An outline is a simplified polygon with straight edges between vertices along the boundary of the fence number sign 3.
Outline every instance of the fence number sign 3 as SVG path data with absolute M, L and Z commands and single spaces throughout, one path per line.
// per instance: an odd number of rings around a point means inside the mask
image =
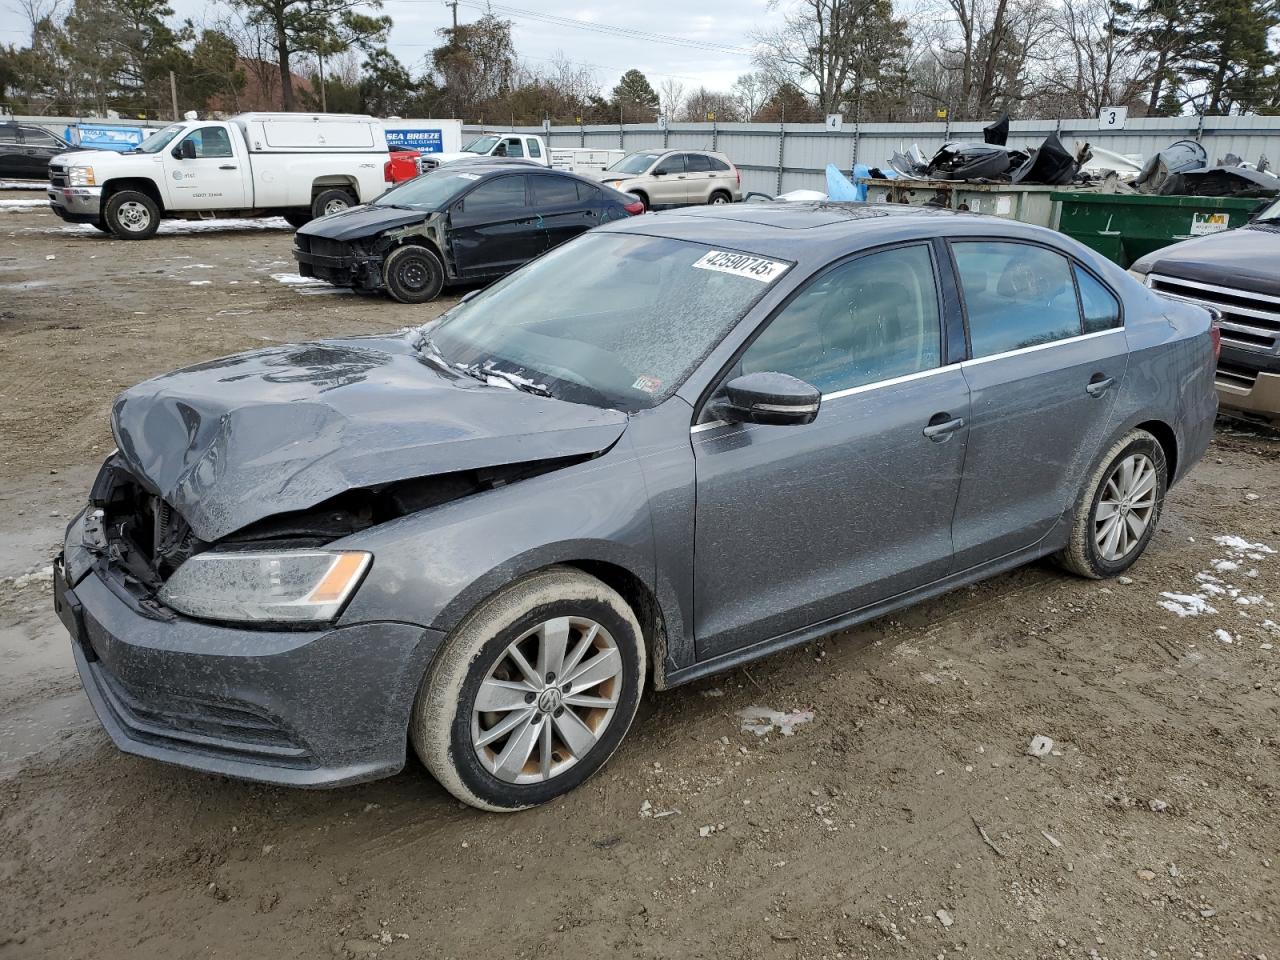
M 1122 130 L 1125 126 L 1127 115 L 1127 107 L 1103 107 L 1099 114 L 1099 129 L 1106 130 Z

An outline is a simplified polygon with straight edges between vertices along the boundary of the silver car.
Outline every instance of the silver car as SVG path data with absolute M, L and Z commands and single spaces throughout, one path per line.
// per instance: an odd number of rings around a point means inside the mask
M 662 690 L 822 636 L 1048 555 L 1083 577 L 1114 577 L 1136 561 L 1155 534 L 1165 494 L 1201 457 L 1213 433 L 1215 338 L 1208 310 L 1156 295 L 1112 263 L 1061 234 L 1005 220 L 903 206 L 820 203 L 702 208 L 608 224 L 558 247 L 415 331 L 267 348 L 161 376 L 123 392 L 111 416 L 117 446 L 68 532 L 54 590 L 85 688 L 103 725 L 121 750 L 210 772 L 282 784 L 330 786 L 386 776 L 405 767 L 408 745 L 453 796 L 480 808 L 505 812 L 544 802 L 577 786 L 603 765 L 625 737 L 645 686 Z
M 724 154 L 705 151 L 677 150 L 632 152 L 608 168 L 599 177 L 608 186 L 637 196 L 645 205 L 646 209 L 657 209 L 700 204 L 726 204 L 742 200 L 741 174 Z

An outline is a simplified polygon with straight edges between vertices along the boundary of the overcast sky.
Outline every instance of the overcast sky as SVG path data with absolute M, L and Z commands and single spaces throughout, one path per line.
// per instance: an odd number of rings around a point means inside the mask
M 781 12 L 768 10 L 768 0 L 640 0 L 636 2 L 585 0 L 512 0 L 496 13 L 512 21 L 516 53 L 534 67 L 544 67 L 558 54 L 592 68 L 606 93 L 627 68 L 642 69 L 656 90 L 667 76 L 676 77 L 688 90 L 701 84 L 725 91 L 740 74 L 751 70 L 749 53 L 751 31 L 780 22 Z M 421 72 L 424 58 L 439 41 L 436 30 L 451 23 L 451 10 L 442 0 L 384 0 L 383 10 L 394 19 L 389 48 L 416 74 Z M 714 47 L 738 48 L 744 52 L 682 46 L 655 39 L 617 36 L 563 24 L 558 25 L 513 12 L 509 8 L 651 34 L 660 34 Z M 197 0 L 170 0 L 179 18 L 213 19 L 214 5 Z M 461 0 L 458 9 L 460 23 L 474 21 L 482 15 L 480 0 Z

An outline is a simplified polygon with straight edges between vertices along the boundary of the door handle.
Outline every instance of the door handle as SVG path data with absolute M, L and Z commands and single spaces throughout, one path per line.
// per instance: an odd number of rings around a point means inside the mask
M 1089 396 L 1096 398 L 1102 397 L 1114 383 L 1114 379 L 1100 374 L 1095 374 L 1085 388 Z
M 237 166 L 234 164 L 224 164 L 219 166 L 219 170 L 232 170 L 237 169 Z
M 949 418 L 949 414 L 941 413 L 934 416 L 923 430 L 923 436 L 935 442 L 945 442 L 954 433 L 964 428 L 966 421 L 962 418 Z

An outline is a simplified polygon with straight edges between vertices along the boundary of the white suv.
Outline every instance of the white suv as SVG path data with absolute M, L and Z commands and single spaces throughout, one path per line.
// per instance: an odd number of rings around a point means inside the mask
M 724 154 L 703 151 L 659 150 L 631 153 L 606 169 L 599 177 L 608 186 L 637 196 L 649 209 L 697 204 L 719 204 L 740 201 L 742 197 L 740 173 Z

